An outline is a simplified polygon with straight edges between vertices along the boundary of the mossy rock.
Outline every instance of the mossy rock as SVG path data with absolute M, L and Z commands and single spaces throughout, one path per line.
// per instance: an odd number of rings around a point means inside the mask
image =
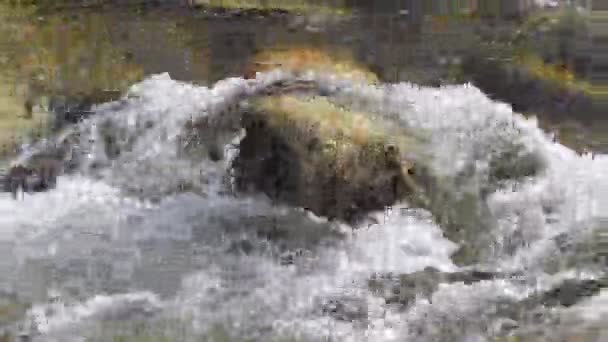
M 477 86 L 491 97 L 511 104 L 516 112 L 535 112 L 541 115 L 554 118 L 571 118 L 575 117 L 579 120 L 584 120 L 586 114 L 592 113 L 592 95 L 587 84 L 576 79 L 572 72 L 561 67 L 545 63 L 536 56 L 529 54 L 513 55 L 503 60 L 491 57 L 483 53 L 474 52 L 463 59 L 462 72 Z
M 355 222 L 361 215 L 372 210 L 380 210 L 413 192 L 415 188 L 409 174 L 411 166 L 401 153 L 412 147 L 412 141 L 386 134 L 389 129 L 369 119 L 369 115 L 349 111 L 339 108 L 323 97 L 275 96 L 255 101 L 252 110 L 247 114 L 243 123 L 247 134 L 241 142 L 240 154 L 234 162 L 238 190 L 245 191 L 250 187 L 263 192 L 273 199 L 306 208 L 319 215 Z
M 275 94 L 251 100 L 241 123 L 247 134 L 240 143 L 240 152 L 234 163 L 238 191 L 254 190 L 264 192 L 274 200 L 306 208 L 318 215 L 350 221 L 355 221 L 365 212 L 384 208 L 412 192 L 414 187 L 407 171 L 412 167 L 402 155 L 415 145 L 415 140 L 403 137 L 389 125 L 373 119 L 371 113 L 360 113 L 339 107 L 327 98 L 298 91 L 292 92 L 279 90 Z M 334 74 L 357 82 L 372 83 L 378 80 L 374 74 L 358 65 L 347 54 L 336 52 L 330 53 L 306 47 L 297 46 L 284 48 L 278 47 L 261 53 L 254 57 L 246 68 L 246 75 L 253 76 L 258 72 L 280 69 L 303 73 L 309 71 Z
M 596 97 L 590 83 L 585 80 L 585 75 L 590 59 L 589 29 L 588 18 L 574 8 L 567 8 L 555 11 L 540 11 L 530 16 L 502 42 L 481 38 L 471 46 L 468 53 L 464 56 L 461 71 L 464 80 L 470 80 L 491 97 L 512 104 L 516 112 L 533 112 L 554 119 L 575 118 L 583 121 L 588 120 L 592 112 L 592 103 Z

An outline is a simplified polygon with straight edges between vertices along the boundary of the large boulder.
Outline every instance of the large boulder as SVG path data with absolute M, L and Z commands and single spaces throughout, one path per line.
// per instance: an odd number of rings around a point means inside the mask
M 361 218 L 366 212 L 382 209 L 413 193 L 415 186 L 411 176 L 413 166 L 405 156 L 409 149 L 415 148 L 416 141 L 393 131 L 391 126 L 379 120 L 372 119 L 372 115 L 343 108 L 331 102 L 329 98 L 302 89 L 285 89 L 253 100 L 245 111 L 242 124 L 246 134 L 240 143 L 240 152 L 233 162 L 237 191 L 261 191 L 276 201 L 306 208 L 318 215 L 353 222 Z M 267 51 L 255 56 L 245 72 L 249 76 L 254 76 L 256 72 L 266 71 L 277 68 L 299 72 L 312 71 L 319 73 L 327 72 L 358 82 L 372 83 L 377 81 L 377 76 L 359 66 L 346 56 L 336 57 L 317 50 L 300 47 L 286 50 L 279 49 Z
M 291 95 L 264 98 L 257 100 L 245 116 L 243 123 L 246 133 L 240 144 L 240 152 L 234 163 L 237 189 L 243 191 L 252 190 L 264 192 L 273 199 L 293 205 L 304 207 L 319 215 L 350 221 L 355 221 L 368 211 L 382 209 L 414 192 L 415 186 L 411 178 L 412 166 L 406 159 L 403 152 L 412 147 L 412 141 L 387 134 L 389 128 L 371 120 L 364 114 L 341 109 L 322 97 L 299 97 Z

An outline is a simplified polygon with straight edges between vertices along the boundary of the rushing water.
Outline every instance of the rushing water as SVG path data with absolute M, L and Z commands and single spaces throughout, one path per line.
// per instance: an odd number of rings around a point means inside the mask
M 6 193 L 0 199 L 0 288 L 16 301 L 35 303 L 15 327 L 42 341 L 110 340 L 110 336 L 128 335 L 169 336 L 168 340 L 201 340 L 201 336 L 263 341 L 281 337 L 315 341 L 483 341 L 512 332 L 532 334 L 539 330 L 549 338 L 560 338 L 580 328 L 605 325 L 607 312 L 605 289 L 570 308 L 548 304 L 539 297 L 565 282 L 599 281 L 607 276 L 602 241 L 608 222 L 608 157 L 580 155 L 558 143 L 537 127 L 537 122 L 513 112 L 508 105 L 490 100 L 478 89 L 469 85 L 425 89 L 408 83 L 374 86 L 354 84 L 327 76 L 303 75 L 335 100 L 390 119 L 407 134 L 424 136 L 424 155 L 414 156 L 459 194 L 488 185 L 492 158 L 515 147 L 542 162 L 539 174 L 503 183 L 487 197 L 487 214 L 496 220 L 490 232 L 475 226 L 466 227 L 468 241 L 448 241 L 444 228 L 426 211 L 401 202 L 375 215 L 379 224 L 355 228 L 322 219 L 301 210 L 273 204 L 262 195 L 236 196 L 230 191 L 229 162 L 239 138 L 238 123 L 242 102 L 278 80 L 296 77 L 279 71 L 260 75 L 255 80 L 225 79 L 210 88 L 174 81 L 166 74 L 153 76 L 133 86 L 124 100 L 97 106 L 95 115 L 74 128 L 79 140 L 77 150 L 83 153 L 78 172 L 59 177 L 57 189 L 15 201 Z M 204 140 L 224 147 L 227 158 L 220 162 L 182 156 L 176 148 L 186 120 L 208 116 L 213 128 Z M 460 266 L 451 258 L 461 242 L 483 251 L 475 265 Z M 472 267 L 503 275 L 470 281 L 446 281 L 445 274 L 466 274 Z M 110 155 L 100 137 L 103 130 L 112 132 L 119 154 Z M 514 157 L 509 163 L 525 163 L 525 157 Z M 466 181 L 455 180 L 455 175 L 466 175 Z

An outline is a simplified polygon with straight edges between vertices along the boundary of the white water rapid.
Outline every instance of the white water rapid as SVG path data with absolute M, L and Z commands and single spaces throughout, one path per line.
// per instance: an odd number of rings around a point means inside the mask
M 564 329 L 606 325 L 606 289 L 569 308 L 542 304 L 538 297 L 567 280 L 582 282 L 607 277 L 602 240 L 608 226 L 608 155 L 582 156 L 552 140 L 534 121 L 512 111 L 510 106 L 490 100 L 477 88 L 467 85 L 425 89 L 408 83 L 375 86 L 349 83 L 326 75 L 293 75 L 278 71 L 259 75 L 255 80 L 226 79 L 209 88 L 174 81 L 166 74 L 156 75 L 134 85 L 122 101 L 97 106 L 96 114 L 70 130 L 78 133 L 78 150 L 85 153 L 78 172 L 60 176 L 55 190 L 27 195 L 23 200 L 13 200 L 9 194 L 0 194 L 0 293 L 33 306 L 13 328 L 33 337 L 34 341 L 107 341 L 118 335 L 168 336 L 170 341 L 201 341 L 203 336 L 240 341 L 272 341 L 286 337 L 307 341 L 483 341 L 512 332 L 544 329 L 550 338 L 563 337 Z M 446 228 L 427 211 L 402 202 L 375 214 L 378 224 L 354 228 L 317 218 L 299 209 L 272 204 L 264 195 L 235 196 L 229 192 L 229 161 L 239 137 L 239 109 L 246 101 L 278 81 L 297 78 L 312 81 L 334 101 L 378 115 L 425 141 L 423 153 L 418 156 L 455 197 L 487 185 L 494 157 L 515 151 L 509 165 L 526 162 L 531 155 L 543 166 L 535 176 L 524 176 L 491 189 L 484 214 L 493 216 L 497 222 L 490 231 L 467 226 L 472 248 L 481 248 L 478 263 L 459 267 L 452 257 L 462 241 L 450 241 L 443 235 Z M 184 158 L 176 147 L 188 119 L 206 117 L 213 124 L 206 141 L 224 147 L 227 158 L 216 163 L 206 158 Z M 435 281 L 424 274 L 453 274 L 473 268 L 514 275 L 475 281 Z M 121 154 L 110 157 L 99 138 L 101 130 L 112 131 Z M 407 282 L 416 283 L 407 294 Z M 371 284 L 384 283 L 380 290 Z

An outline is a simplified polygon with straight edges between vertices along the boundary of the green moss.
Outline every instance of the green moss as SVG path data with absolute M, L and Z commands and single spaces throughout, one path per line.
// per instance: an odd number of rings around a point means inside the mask
M 278 97 L 264 98 L 256 102 L 256 107 L 268 115 L 268 123 L 276 129 L 291 130 L 285 133 L 285 137 L 295 137 L 299 134 L 308 135 L 310 131 L 314 131 L 316 136 L 320 137 L 324 147 L 322 151 L 331 154 L 345 154 L 354 149 L 361 150 L 367 156 L 374 159 L 379 153 L 384 153 L 386 144 L 392 143 L 401 151 L 407 151 L 416 146 L 416 140 L 405 135 L 388 124 L 378 120 L 373 120 L 368 113 L 360 113 L 340 108 L 323 97 L 317 97 L 306 99 L 301 99 L 290 96 L 280 96 Z

